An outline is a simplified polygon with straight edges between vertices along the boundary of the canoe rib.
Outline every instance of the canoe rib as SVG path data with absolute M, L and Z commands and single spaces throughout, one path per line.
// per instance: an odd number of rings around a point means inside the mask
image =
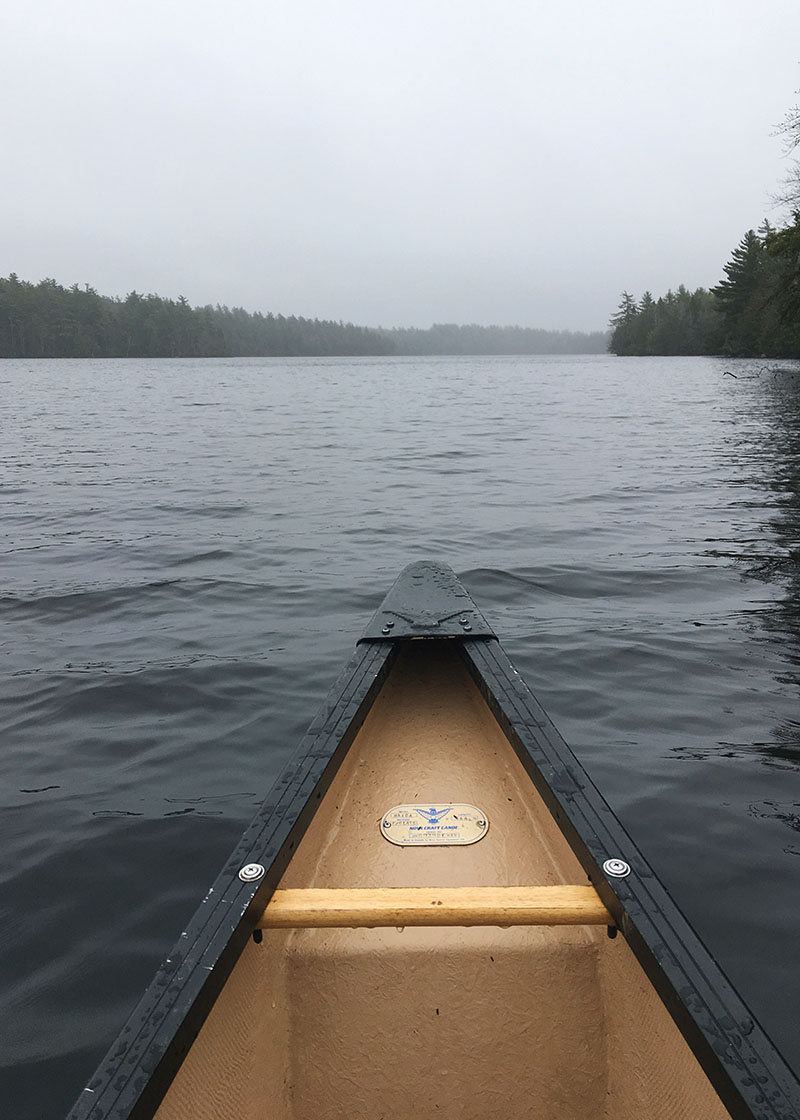
M 613 926 L 613 920 L 592 886 L 556 885 L 528 887 L 459 887 L 455 888 L 289 889 L 277 890 L 258 922 L 258 928 L 337 928 L 424 926 L 600 925 Z

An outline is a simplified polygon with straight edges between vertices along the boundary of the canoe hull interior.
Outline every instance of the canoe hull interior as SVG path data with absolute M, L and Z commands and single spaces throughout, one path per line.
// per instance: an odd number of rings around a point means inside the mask
M 401 1119 L 419 1114 L 465 1118 L 508 1118 L 713 1120 L 730 1116 L 625 941 L 598 926 L 562 926 L 264 930 L 262 941 L 249 940 L 156 1114 L 159 1120 L 263 1120 L 308 1120 L 341 1116 Z M 405 644 L 280 881 L 280 888 L 520 886 L 588 883 L 584 872 L 470 676 L 457 642 L 437 641 Z M 388 843 L 379 829 L 384 812 L 399 804 L 435 805 L 453 802 L 479 806 L 490 823 L 485 837 L 471 845 L 403 847 Z

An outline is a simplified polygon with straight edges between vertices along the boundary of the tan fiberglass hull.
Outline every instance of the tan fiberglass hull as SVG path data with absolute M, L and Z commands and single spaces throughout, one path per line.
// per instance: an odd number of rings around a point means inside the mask
M 604 925 L 265 929 L 260 943 L 251 937 L 156 1114 L 159 1120 L 321 1120 L 336 1117 L 395 1120 L 424 1116 L 559 1120 L 713 1120 L 729 1115 L 622 937 L 610 938 Z M 278 885 L 282 888 L 482 887 L 587 884 L 586 876 L 450 642 L 406 642 Z M 379 823 L 393 805 L 449 802 L 477 805 L 490 821 L 486 836 L 469 846 L 402 847 L 386 842 Z

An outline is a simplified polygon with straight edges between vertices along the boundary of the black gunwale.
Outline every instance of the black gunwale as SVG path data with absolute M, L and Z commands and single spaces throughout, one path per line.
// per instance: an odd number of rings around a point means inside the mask
M 700 941 L 519 674 L 451 568 L 424 561 L 404 569 L 371 622 L 302 741 L 195 914 L 69 1114 L 66 1120 L 148 1120 L 153 1116 L 241 952 L 392 666 L 401 643 L 422 639 L 452 642 L 573 850 L 734 1120 L 799 1120 L 800 1084 Z M 611 880 L 602 870 L 604 860 L 621 857 L 632 867 L 629 877 Z M 266 874 L 255 883 L 242 883 L 237 876 L 241 867 L 250 862 L 262 863 Z

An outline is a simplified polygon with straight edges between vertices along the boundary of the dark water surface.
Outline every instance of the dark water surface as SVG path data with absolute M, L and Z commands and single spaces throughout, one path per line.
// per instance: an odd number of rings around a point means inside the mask
M 27 1120 L 58 1119 L 77 1095 L 304 730 L 370 614 L 402 565 L 424 557 L 449 562 L 462 577 L 569 742 L 787 1059 L 800 1071 L 800 888 L 800 375 L 712 360 L 594 358 L 0 362 L 2 524 L 0 768 L 0 1096 L 2 1115 Z

